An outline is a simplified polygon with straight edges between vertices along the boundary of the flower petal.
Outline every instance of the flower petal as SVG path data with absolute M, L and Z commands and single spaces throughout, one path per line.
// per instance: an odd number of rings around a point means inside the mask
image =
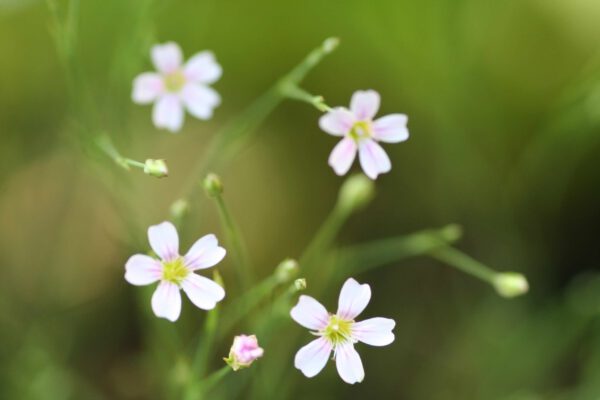
M 306 377 L 311 378 L 317 375 L 325 366 L 332 350 L 332 345 L 326 338 L 321 337 L 300 348 L 295 357 L 294 366 L 302 372 Z
M 340 176 L 346 174 L 350 168 L 356 156 L 357 148 L 356 142 L 353 139 L 346 137 L 337 144 L 332 151 L 329 157 L 328 163 L 334 170 L 336 174 Z
M 377 91 L 371 90 L 365 91 L 356 91 L 353 95 L 351 99 L 350 109 L 357 119 L 361 121 L 370 120 L 374 117 L 378 110 L 380 105 L 380 96 Z
M 220 262 L 226 256 L 226 250 L 223 248 L 218 246 L 218 241 L 214 234 L 210 234 L 202 237 L 195 242 L 185 256 L 185 263 L 188 268 L 193 271 L 195 270 L 209 268 Z
M 380 173 L 390 172 L 391 168 L 391 163 L 389 158 L 381 146 L 372 140 L 368 139 L 369 140 L 362 140 L 359 144 L 359 159 L 364 172 L 370 178 L 375 180 Z
M 150 226 L 148 230 L 148 235 L 150 246 L 155 253 L 165 261 L 171 261 L 179 256 L 178 251 L 179 241 L 176 229 L 172 223 L 166 221 L 161 224 Z
M 223 288 L 215 282 L 205 277 L 192 273 L 190 273 L 181 284 L 181 286 L 193 304 L 202 309 L 207 310 L 213 309 L 216 305 L 216 303 L 222 300 L 225 296 L 225 292 Z
M 152 297 L 152 308 L 156 316 L 161 318 L 165 318 L 173 322 L 178 319 L 181 311 L 181 297 L 178 286 L 173 283 L 165 281 L 162 281 L 157 287 Z
M 180 130 L 183 124 L 184 118 L 184 109 L 178 96 L 173 94 L 162 95 L 155 104 L 153 110 L 153 123 L 158 128 L 165 128 L 172 132 L 176 132 Z
M 342 379 L 347 383 L 352 384 L 362 382 L 365 376 L 361 358 L 354 348 L 353 344 L 350 341 L 337 346 L 335 355 L 337 371 Z
M 337 315 L 342 318 L 348 320 L 352 320 L 364 310 L 370 301 L 371 291 L 369 284 L 360 284 L 352 278 L 349 278 L 344 284 L 341 290 L 339 298 Z
M 164 85 L 162 77 L 159 74 L 146 72 L 139 75 L 135 78 L 133 84 L 132 99 L 134 103 L 141 104 L 147 104 L 156 100 L 164 91 Z
M 213 53 L 209 51 L 203 51 L 192 56 L 185 65 L 184 70 L 184 74 L 190 81 L 199 83 L 210 84 L 218 80 L 222 74 L 222 68 L 217 62 Z
M 160 280 L 162 273 L 162 266 L 160 262 L 146 255 L 137 254 L 130 257 L 126 263 L 125 268 L 126 269 L 125 276 L 126 281 L 133 285 L 141 286 L 150 284 Z
M 220 104 L 221 99 L 218 93 L 212 88 L 197 84 L 189 83 L 182 89 L 181 97 L 186 108 L 192 115 L 200 119 L 206 120 L 211 118 L 213 114 L 213 109 Z
M 319 120 L 319 125 L 322 130 L 334 136 L 342 136 L 350 132 L 356 120 L 354 115 L 347 109 L 342 107 L 336 107 L 322 116 Z
M 181 67 L 183 58 L 181 49 L 180 49 L 179 45 L 173 42 L 166 42 L 168 43 L 153 46 L 151 50 L 151 56 L 156 69 L 160 72 L 164 74 L 172 73 L 173 72 Z
M 291 316 L 296 322 L 305 327 L 312 330 L 317 330 L 325 328 L 327 326 L 329 319 L 329 315 L 325 307 L 312 297 L 304 295 L 301 295 L 296 306 L 293 307 L 290 313 Z
M 352 337 L 366 344 L 374 346 L 386 346 L 393 342 L 395 337 L 392 331 L 395 326 L 395 321 L 387 318 L 375 317 L 353 324 L 352 329 Z
M 374 121 L 372 126 L 375 140 L 391 143 L 395 143 L 404 141 L 408 139 L 409 133 L 406 125 L 408 120 L 407 116 L 403 114 L 391 114 L 378 119 Z

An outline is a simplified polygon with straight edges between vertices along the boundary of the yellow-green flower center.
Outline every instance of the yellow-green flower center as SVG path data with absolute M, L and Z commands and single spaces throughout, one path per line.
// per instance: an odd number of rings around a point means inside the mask
M 349 134 L 349 136 L 357 142 L 362 139 L 364 139 L 372 137 L 372 132 L 371 125 L 369 121 L 359 121 L 354 124 Z
M 335 345 L 343 343 L 351 339 L 352 327 L 353 321 L 345 320 L 341 318 L 336 315 L 331 315 L 328 324 L 322 332 L 323 336 L 328 339 L 331 343 Z
M 164 82 L 166 90 L 170 92 L 178 92 L 182 89 L 186 82 L 186 78 L 182 71 L 176 71 L 164 76 Z
M 174 260 L 166 262 L 163 262 L 163 274 L 162 279 L 179 285 L 187 276 L 190 272 L 186 266 L 182 257 L 179 257 Z

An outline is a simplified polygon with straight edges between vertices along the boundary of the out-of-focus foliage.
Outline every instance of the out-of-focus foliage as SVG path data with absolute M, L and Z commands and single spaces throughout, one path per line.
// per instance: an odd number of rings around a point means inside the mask
M 335 105 L 345 105 L 355 89 L 374 88 L 382 94 L 382 114 L 401 111 L 409 115 L 410 141 L 388 148 L 393 171 L 377 180 L 377 199 L 344 227 L 340 240 L 344 245 L 457 222 L 466 232 L 458 246 L 499 269 L 525 272 L 532 286 L 529 295 L 507 302 L 487 287 L 428 258 L 415 258 L 361 274 L 358 279 L 370 283 L 374 294 L 369 314 L 390 316 L 398 321 L 395 344 L 384 349 L 361 347 L 367 377 L 361 385 L 346 386 L 331 367 L 310 381 L 293 368 L 293 355 L 298 345 L 311 339 L 283 315 L 272 332 L 255 332 L 273 339 L 253 367 L 228 376 L 213 396 L 261 399 L 274 398 L 317 399 L 344 398 L 530 400 L 544 399 L 593 400 L 600 398 L 600 245 L 600 2 L 593 0 L 445 1 L 441 0 L 297 1 L 88 0 L 79 2 L 73 48 L 77 56 L 68 76 L 55 47 L 51 14 L 43 1 L 0 0 L 0 330 L 0 399 L 161 398 L 154 370 L 159 362 L 171 372 L 160 378 L 174 386 L 187 376 L 185 367 L 204 316 L 186 304 L 178 328 L 139 312 L 149 305 L 122 279 L 125 259 L 145 246 L 145 228 L 167 217 L 169 206 L 178 196 L 191 166 L 201 157 L 212 135 L 326 37 L 339 36 L 341 47 L 310 74 L 303 86 Z M 257 139 L 219 171 L 226 186 L 225 197 L 237 219 L 253 262 L 266 277 L 284 257 L 298 257 L 335 201 L 340 182 L 327 165 L 327 157 L 336 140 L 317 129 L 318 112 L 305 104 L 287 101 L 259 128 Z M 137 73 L 150 69 L 149 45 L 170 40 L 179 42 L 187 55 L 205 48 L 215 51 L 225 75 L 215 86 L 225 100 L 209 123 L 188 119 L 182 134 L 172 135 L 153 128 L 148 107 L 135 106 L 130 102 L 131 81 Z M 159 181 L 134 171 L 127 173 L 91 151 L 86 144 L 100 131 L 108 133 L 123 152 L 137 159 L 166 158 L 170 177 Z M 184 249 L 203 232 L 220 232 L 214 205 L 200 198 L 181 235 Z M 336 304 L 337 286 L 321 298 L 329 306 Z M 216 354 L 226 357 L 231 340 L 224 337 Z M 71 117 L 82 109 L 91 132 Z M 222 272 L 226 283 L 232 275 L 225 261 Z M 67 1 L 58 1 L 59 11 L 67 10 Z M 72 88 L 71 78 L 86 84 Z M 249 324 L 238 327 L 250 335 Z M 223 363 L 215 356 L 214 368 Z

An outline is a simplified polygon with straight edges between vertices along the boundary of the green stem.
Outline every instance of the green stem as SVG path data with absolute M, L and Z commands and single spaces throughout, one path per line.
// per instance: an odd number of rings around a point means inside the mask
M 299 87 L 293 83 L 281 88 L 283 93 L 286 97 L 291 99 L 300 101 L 305 102 L 313 106 L 322 112 L 327 112 L 333 109 L 325 103 L 323 96 L 318 95 L 314 95 Z
M 273 273 L 251 289 L 246 292 L 229 306 L 227 312 L 228 319 L 224 321 L 221 327 L 221 334 L 225 334 L 239 322 L 243 317 L 248 315 L 251 311 L 268 297 L 273 295 L 274 291 L 281 285 L 291 282 L 296 276 L 298 272 L 298 264 L 295 260 L 289 259 L 285 259 L 277 266 Z
M 223 379 L 228 373 L 232 371 L 231 367 L 227 365 L 225 365 L 220 369 L 214 372 L 206 378 L 204 380 L 203 390 L 206 391 L 210 390 L 213 386 Z
M 122 156 L 116 148 L 113 143 L 111 138 L 105 133 L 97 136 L 95 142 L 96 146 L 112 160 L 118 165 L 127 170 L 131 167 L 138 168 L 144 170 L 145 164 L 141 162 Z
M 341 267 L 336 269 L 338 277 L 362 273 L 377 267 L 418 255 L 429 254 L 460 239 L 462 232 L 460 226 L 453 224 L 437 229 L 428 229 L 405 235 L 384 239 L 343 248 L 333 253 L 335 264 Z
M 252 277 L 250 273 L 250 266 L 245 246 L 243 242 L 241 233 L 230 212 L 224 201 L 222 194 L 216 194 L 214 198 L 217 204 L 219 213 L 225 232 L 228 243 L 231 245 L 233 259 L 237 276 L 242 288 L 242 289 L 247 289 L 252 282 Z
M 193 380 L 195 377 L 204 376 L 208 367 L 211 355 L 213 354 L 212 349 L 213 349 L 219 322 L 220 311 L 219 313 L 220 306 L 218 304 L 214 309 L 208 312 L 205 322 L 203 332 L 200 336 L 194 357 L 192 362 L 191 373 L 191 379 L 188 381 L 184 391 L 184 398 L 188 398 L 193 395 L 197 388 L 198 383 Z M 218 271 L 215 271 L 213 275 L 213 280 L 223 287 L 223 281 Z
M 290 85 L 298 85 L 310 70 L 320 63 L 323 58 L 337 47 L 338 42 L 337 38 L 329 38 L 305 57 L 305 59 L 281 79 L 254 102 L 237 118 L 216 134 L 204 156 L 199 158 L 197 163 L 182 189 L 182 193 L 178 198 L 188 198 L 192 196 L 197 183 L 207 172 L 208 168 L 215 168 L 228 160 L 242 147 L 245 142 L 251 138 L 251 134 L 286 97 L 284 88 Z M 196 204 L 191 199 L 190 204 Z
M 228 306 L 227 317 L 223 322 L 220 329 L 220 334 L 225 334 L 234 327 L 237 323 L 257 306 L 270 296 L 280 283 L 275 274 L 269 276 L 241 296 L 230 305 Z
M 458 269 L 483 281 L 494 285 L 494 279 L 498 273 L 492 269 L 462 252 L 450 246 L 443 246 L 433 251 L 430 255 L 434 258 Z
M 205 378 L 199 382 L 195 382 L 195 384 L 190 387 L 190 390 L 185 393 L 184 398 L 186 400 L 195 400 L 202 399 L 207 392 L 208 392 L 227 375 L 232 369 L 230 366 L 226 365 L 221 368 Z
M 314 268 L 316 259 L 320 253 L 321 255 L 328 250 L 343 225 L 346 221 L 350 214 L 344 212 L 338 202 L 331 212 L 325 220 L 301 256 L 299 263 L 305 272 L 304 275 L 310 275 Z

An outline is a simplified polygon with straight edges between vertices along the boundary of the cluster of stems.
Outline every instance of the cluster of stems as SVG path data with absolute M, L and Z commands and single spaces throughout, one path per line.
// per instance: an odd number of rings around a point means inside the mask
M 347 247 L 336 247 L 335 242 L 339 232 L 350 217 L 367 206 L 375 194 L 374 182 L 361 175 L 350 176 L 342 185 L 335 205 L 298 260 L 285 259 L 263 280 L 255 282 L 256 271 L 250 260 L 239 226 L 227 204 L 223 183 L 218 176 L 208 172 L 220 168 L 253 138 L 256 129 L 284 99 L 303 101 L 323 113 L 332 110 L 322 96 L 309 93 L 300 86 L 305 76 L 338 46 L 338 38 L 329 38 L 311 52 L 294 68 L 280 79 L 236 118 L 216 134 L 204 153 L 190 170 L 190 175 L 170 207 L 170 217 L 177 226 L 182 223 L 190 208 L 201 203 L 194 195 L 200 181 L 209 198 L 214 200 L 220 218 L 236 276 L 236 289 L 241 295 L 207 313 L 202 330 L 198 334 L 197 348 L 189 363 L 185 363 L 187 369 L 179 389 L 184 399 L 191 400 L 201 398 L 233 369 L 226 365 L 211 373 L 210 368 L 219 340 L 230 337 L 234 328 L 252 329 L 265 334 L 260 339 L 268 345 L 270 339 L 267 327 L 271 327 L 281 319 L 281 313 L 275 312 L 266 313 L 252 324 L 243 319 L 260 308 L 268 307 L 271 311 L 288 310 L 296 294 L 310 285 L 316 292 L 343 278 L 339 271 L 344 270 L 344 277 L 420 255 L 427 255 L 490 284 L 504 297 L 514 297 L 527 291 L 527 282 L 523 276 L 515 273 L 499 273 L 451 246 L 462 236 L 460 227 L 453 225 Z M 75 43 L 77 28 L 78 1 L 70 0 L 66 19 L 59 17 L 55 2 L 48 0 L 53 15 L 56 46 L 64 66 L 71 97 L 73 117 L 84 130 L 83 136 L 99 130 L 91 126 L 86 112 L 78 105 L 82 77 L 78 70 Z M 105 131 L 94 135 L 93 145 L 115 163 L 126 170 L 139 169 L 152 176 L 164 177 L 168 174 L 166 164 L 161 159 L 149 159 L 143 162 L 124 157 L 114 145 L 109 134 Z M 213 278 L 224 285 L 218 271 Z

